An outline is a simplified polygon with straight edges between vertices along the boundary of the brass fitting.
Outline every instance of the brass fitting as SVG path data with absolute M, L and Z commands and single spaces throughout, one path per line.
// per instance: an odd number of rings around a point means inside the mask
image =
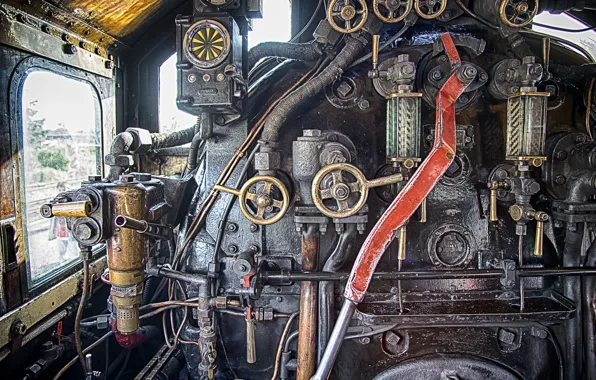
M 41 211 L 42 216 L 47 218 L 54 217 L 85 217 L 92 212 L 92 206 L 91 202 L 87 201 L 75 201 L 73 202 L 60 203 L 52 204 L 46 204 L 42 206 Z
M 123 334 L 132 334 L 139 328 L 139 308 L 142 300 L 144 277 L 146 236 L 133 229 L 118 227 L 115 223 L 115 218 L 111 217 L 112 233 L 107 242 L 108 265 L 110 272 L 111 294 L 116 313 L 116 321 L 117 331 Z M 146 193 L 144 186 L 134 182 L 116 182 L 116 185 L 105 190 L 110 208 L 109 215 L 113 216 L 120 215 L 145 221 L 147 212 Z
M 498 222 L 497 207 L 497 191 L 500 189 L 507 189 L 509 188 L 508 184 L 504 181 L 490 181 L 487 186 L 490 190 L 489 213 L 489 222 Z
M 399 232 L 398 251 L 398 260 L 401 261 L 405 260 L 406 256 L 407 234 L 406 225 L 402 226 Z

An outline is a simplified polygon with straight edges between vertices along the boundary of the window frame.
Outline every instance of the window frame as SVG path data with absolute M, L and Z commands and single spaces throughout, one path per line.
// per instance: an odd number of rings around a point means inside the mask
M 26 281 L 22 281 L 22 293 L 27 300 L 38 295 L 81 269 L 81 259 L 75 259 L 67 265 L 54 269 L 47 274 L 34 281 L 31 275 L 31 267 L 29 247 L 26 233 L 27 229 L 26 220 L 23 216 L 26 212 L 23 195 L 26 190 L 24 171 L 24 134 L 22 98 L 24 85 L 30 74 L 34 72 L 47 72 L 88 84 L 93 92 L 96 110 L 95 119 L 100 135 L 99 174 L 103 175 L 105 168 L 103 161 L 103 157 L 114 133 L 114 119 L 115 103 L 113 87 L 114 81 L 82 70 L 40 57 L 32 56 L 23 60 L 14 68 L 10 83 L 9 98 L 11 139 L 16 142 L 13 146 L 12 156 L 16 158 L 13 169 L 14 181 L 14 190 L 17 215 L 15 226 L 18 233 L 23 234 L 20 262 L 25 261 L 27 275 Z M 93 256 L 98 257 L 105 254 L 105 247 L 101 246 L 94 250 Z M 112 114 L 108 113 L 112 107 Z

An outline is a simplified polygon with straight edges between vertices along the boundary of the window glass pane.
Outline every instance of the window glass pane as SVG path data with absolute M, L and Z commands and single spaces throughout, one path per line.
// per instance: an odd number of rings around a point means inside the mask
M 24 209 L 23 220 L 31 280 L 35 284 L 68 265 L 78 258 L 78 246 L 67 230 L 64 218 L 43 219 L 39 213 L 40 206 L 54 198 L 60 192 L 77 188 L 88 176 L 101 173 L 101 129 L 99 103 L 93 87 L 88 83 L 62 76 L 51 72 L 37 70 L 28 74 L 23 83 L 21 105 L 22 118 L 21 185 L 21 196 Z
M 561 38 L 561 39 L 575 43 L 586 50 L 590 55 L 592 59 L 596 58 L 596 31 L 592 30 L 581 32 L 571 32 L 561 31 L 543 27 L 532 25 L 532 29 L 538 32 Z M 587 24 L 585 24 L 566 13 L 558 14 L 551 14 L 547 12 L 543 12 L 534 17 L 534 21 L 541 24 L 572 30 L 585 28 Z
M 187 128 L 195 124 L 196 117 L 178 109 L 176 104 L 177 88 L 176 55 L 174 54 L 167 59 L 160 67 L 159 90 L 159 118 L 160 132 L 170 132 Z M 250 48 L 264 41 L 289 41 L 291 34 L 291 9 L 290 0 L 263 0 L 263 19 L 253 19 L 253 30 L 249 32 L 248 39 Z M 276 33 L 271 33 L 272 29 Z

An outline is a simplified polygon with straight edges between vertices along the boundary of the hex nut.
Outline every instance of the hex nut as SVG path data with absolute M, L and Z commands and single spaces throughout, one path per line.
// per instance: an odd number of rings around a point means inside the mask
M 131 147 L 131 152 L 133 153 L 140 154 L 148 152 L 151 149 L 152 143 L 151 133 L 148 130 L 140 128 L 127 128 L 126 132 L 130 133 L 133 137 L 133 143 Z
M 279 152 L 259 152 L 255 154 L 254 162 L 255 170 L 260 171 L 276 170 L 280 167 L 281 159 Z

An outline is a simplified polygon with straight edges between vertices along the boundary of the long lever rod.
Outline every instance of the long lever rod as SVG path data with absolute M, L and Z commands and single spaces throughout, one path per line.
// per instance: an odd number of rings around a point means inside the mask
M 328 379 L 348 326 L 357 306 L 363 299 L 378 263 L 383 254 L 393 239 L 395 231 L 402 227 L 418 208 L 453 161 L 456 151 L 456 138 L 455 103 L 459 97 L 473 81 L 478 73 L 472 65 L 462 65 L 454 43 L 448 32 L 441 36 L 445 51 L 453 68 L 453 72 L 438 93 L 436 100 L 436 124 L 434 145 L 430 153 L 386 211 L 377 222 L 361 248 L 348 280 L 344 294 L 345 300 L 318 369 L 311 380 L 323 380 Z

